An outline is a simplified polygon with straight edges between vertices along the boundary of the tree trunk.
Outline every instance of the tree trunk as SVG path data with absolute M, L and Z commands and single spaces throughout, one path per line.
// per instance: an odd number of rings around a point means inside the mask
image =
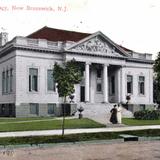
M 64 98 L 64 102 L 62 106 L 63 114 L 62 127 L 62 137 L 64 137 L 64 132 L 65 126 L 64 128 L 65 124 L 65 114 L 66 100 L 66 95 Z

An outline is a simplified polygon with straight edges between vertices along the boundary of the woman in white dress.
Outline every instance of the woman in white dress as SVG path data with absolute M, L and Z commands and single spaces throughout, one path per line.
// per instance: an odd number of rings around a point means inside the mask
M 117 111 L 117 120 L 118 124 L 121 124 L 122 122 L 121 120 L 122 118 L 121 110 L 122 111 L 120 104 L 118 104 Z

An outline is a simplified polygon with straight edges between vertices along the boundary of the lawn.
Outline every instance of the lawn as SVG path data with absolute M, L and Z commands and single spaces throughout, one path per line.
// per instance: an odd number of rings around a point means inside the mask
M 9 117 L 11 118 L 5 117 L 1 118 L 0 119 L 0 123 L 3 122 L 15 122 L 26 121 L 39 120 L 43 120 L 54 119 L 54 117 L 37 117 L 23 118 L 13 118 Z
M 7 145 L 24 144 L 31 144 L 29 145 L 37 144 L 50 143 L 54 143 L 75 142 L 86 141 L 99 140 L 103 140 L 118 139 L 120 134 L 126 134 L 135 135 L 141 137 L 160 137 L 160 130 L 158 129 L 151 129 L 147 130 L 131 131 L 113 132 L 108 132 L 90 133 L 72 134 L 68 135 L 64 135 L 63 139 L 61 135 L 47 136 L 41 136 L 23 137 L 14 137 L 0 138 L 0 145 Z M 160 141 L 160 138 L 159 139 Z
M 32 122 L 24 122 L 23 123 L 24 119 L 20 119 L 18 122 L 18 119 L 16 119 L 12 122 L 8 119 L 10 121 L 1 122 L 1 119 L 0 122 L 0 132 L 2 132 L 9 131 L 7 132 L 14 131 L 24 131 L 41 130 L 48 130 L 57 129 L 61 129 L 62 124 L 62 120 L 50 119 L 43 119 L 46 121 L 33 121 L 35 120 L 33 119 L 29 119 L 28 117 L 28 120 L 33 120 Z M 96 128 L 105 127 L 105 125 L 101 124 L 98 123 L 92 120 L 85 118 L 81 119 L 66 119 L 65 122 L 65 128 L 69 129 L 82 128 Z M 23 122 L 20 122 L 21 121 Z
M 150 125 L 160 125 L 160 120 L 139 120 L 132 118 L 123 118 L 122 121 L 123 124 L 131 126 L 135 126 Z

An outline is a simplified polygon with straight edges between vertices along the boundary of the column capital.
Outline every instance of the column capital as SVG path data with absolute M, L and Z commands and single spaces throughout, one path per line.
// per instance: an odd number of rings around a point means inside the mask
M 85 62 L 85 64 L 90 65 L 91 65 L 91 62 L 87 62 L 89 61 Z
M 109 65 L 110 64 L 106 63 L 102 65 L 108 67 Z

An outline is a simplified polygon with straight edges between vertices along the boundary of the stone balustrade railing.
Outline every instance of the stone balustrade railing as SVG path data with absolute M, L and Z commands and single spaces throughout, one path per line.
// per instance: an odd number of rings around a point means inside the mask
M 148 60 L 152 60 L 152 54 L 145 53 L 141 53 L 134 52 L 130 53 L 131 57 L 134 58 L 143 59 Z
M 63 49 L 64 45 L 63 42 L 60 41 L 56 42 L 48 41 L 44 39 L 33 39 L 22 37 L 17 37 L 13 39 L 13 43 L 15 43 L 17 45 L 24 46 L 33 47 L 46 48 L 50 49 L 54 49 L 58 50 Z

